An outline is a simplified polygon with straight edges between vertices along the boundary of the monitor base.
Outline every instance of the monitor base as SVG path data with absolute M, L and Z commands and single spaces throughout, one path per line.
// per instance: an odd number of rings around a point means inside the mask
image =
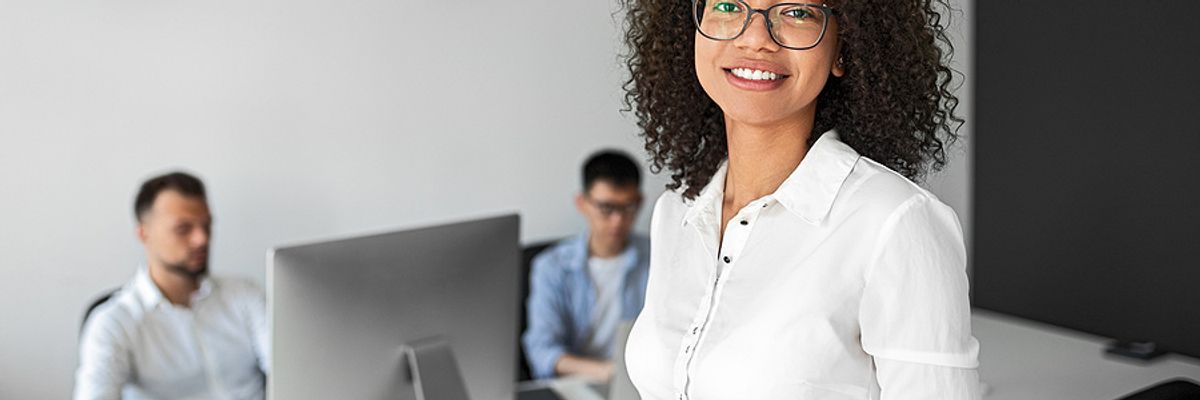
M 465 384 L 449 344 L 442 338 L 436 336 L 406 343 L 401 349 L 407 358 L 411 372 L 413 385 L 417 400 L 469 400 Z

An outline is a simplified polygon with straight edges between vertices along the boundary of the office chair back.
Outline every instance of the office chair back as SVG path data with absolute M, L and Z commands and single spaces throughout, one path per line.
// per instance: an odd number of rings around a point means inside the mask
M 86 309 L 81 322 L 80 332 L 81 334 L 84 326 L 85 326 L 88 319 L 95 309 L 109 300 L 121 288 L 113 288 L 103 293 L 92 301 Z
M 527 361 L 525 352 L 520 340 L 520 335 L 524 333 L 528 325 L 526 305 L 530 290 L 530 277 L 532 266 L 532 260 L 540 253 L 555 244 L 558 240 L 550 241 L 540 242 L 524 246 L 522 250 L 522 265 L 523 279 L 521 279 L 521 303 L 519 307 L 520 325 L 520 331 L 518 335 L 517 345 L 518 349 L 518 364 L 517 368 L 518 374 L 518 381 L 527 381 L 532 379 L 531 371 Z

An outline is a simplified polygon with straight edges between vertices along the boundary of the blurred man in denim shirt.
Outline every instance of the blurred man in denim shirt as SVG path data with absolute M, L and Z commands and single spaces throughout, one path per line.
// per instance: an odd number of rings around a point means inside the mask
M 530 296 L 527 303 L 528 327 L 522 338 L 532 375 L 539 379 L 576 374 L 595 381 L 609 381 L 613 372 L 612 356 L 617 328 L 621 322 L 635 319 L 643 306 L 648 269 L 649 243 L 647 237 L 631 234 L 642 200 L 639 167 L 629 156 L 615 151 L 601 151 L 589 157 L 583 168 L 583 190 L 576 198 L 576 207 L 588 222 L 588 232 L 561 241 L 534 258 L 530 280 Z

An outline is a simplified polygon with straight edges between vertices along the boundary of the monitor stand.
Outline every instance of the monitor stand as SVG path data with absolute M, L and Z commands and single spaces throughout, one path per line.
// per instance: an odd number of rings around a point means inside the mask
M 466 387 L 448 343 L 442 337 L 432 337 L 409 342 L 402 346 L 402 350 L 407 357 L 411 372 L 413 384 L 417 400 L 469 400 Z

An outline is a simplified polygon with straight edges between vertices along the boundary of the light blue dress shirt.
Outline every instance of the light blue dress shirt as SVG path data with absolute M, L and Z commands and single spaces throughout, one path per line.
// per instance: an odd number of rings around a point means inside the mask
M 594 328 L 591 324 L 596 292 L 587 267 L 588 259 L 588 235 L 579 235 L 560 242 L 534 257 L 530 279 L 530 293 L 527 303 L 528 327 L 521 338 L 533 377 L 539 379 L 555 377 L 554 365 L 563 354 L 610 359 L 613 349 L 607 349 L 606 354 L 587 354 L 585 348 Z M 621 258 L 629 260 L 624 267 L 624 278 L 621 283 L 621 320 L 634 320 L 643 307 L 648 273 L 649 241 L 646 237 L 634 234 Z

